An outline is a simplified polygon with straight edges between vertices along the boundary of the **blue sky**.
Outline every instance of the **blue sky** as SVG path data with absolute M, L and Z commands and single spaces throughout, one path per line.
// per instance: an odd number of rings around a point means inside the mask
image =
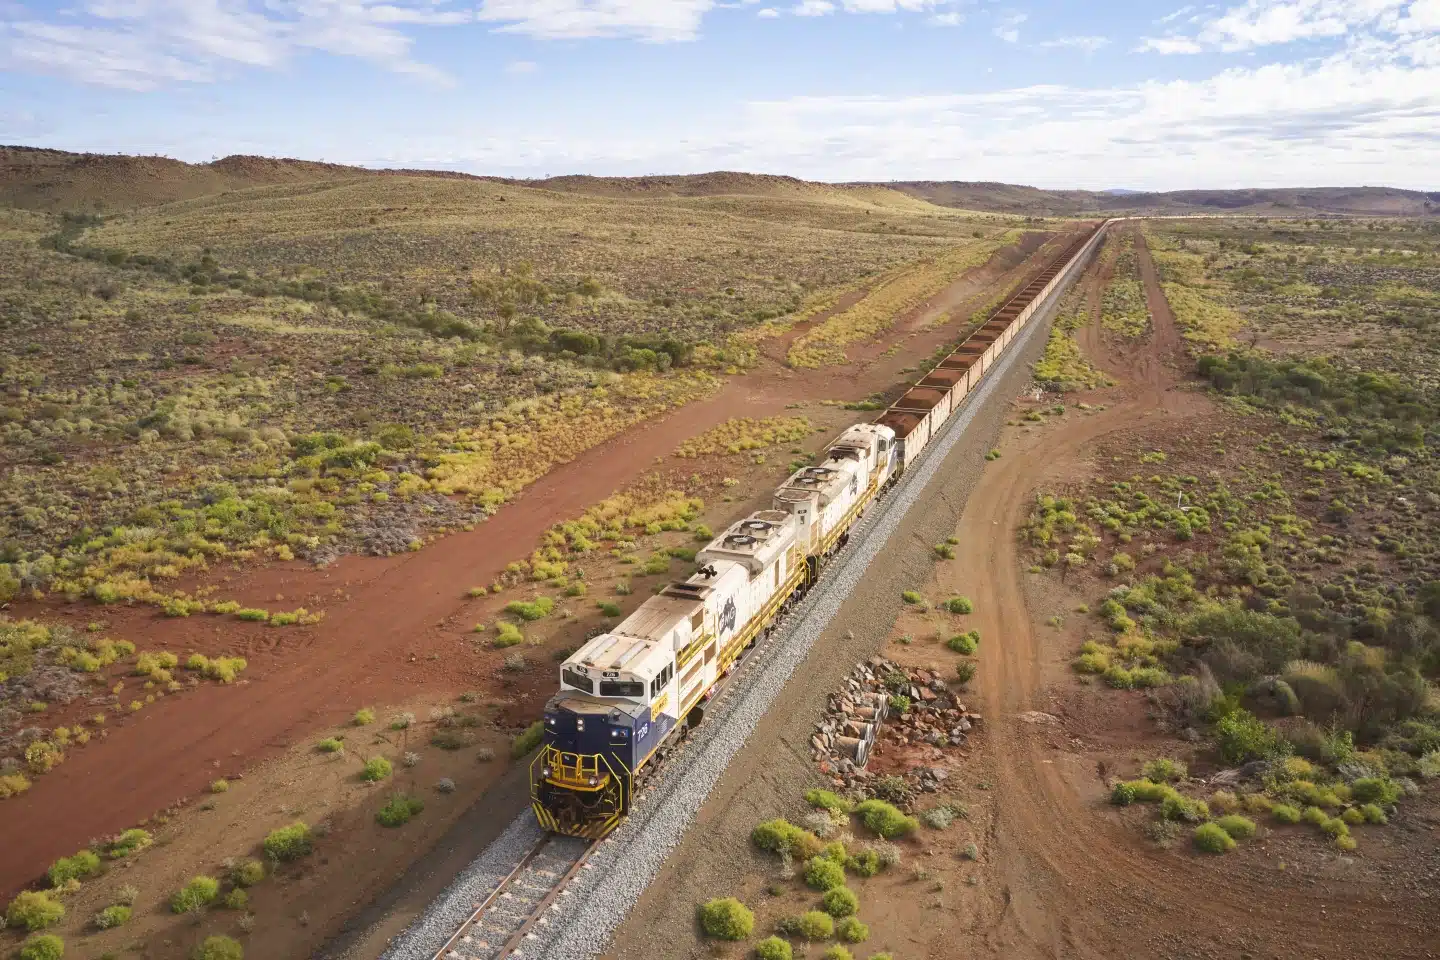
M 952 179 L 1018 182 L 1050 187 L 1163 189 L 1364 184 L 1440 189 L 1440 0 L 1246 0 L 1230 3 L 1040 0 L 0 0 L 0 142 L 93 151 L 162 154 L 196 162 L 237 152 L 388 166 L 431 166 L 511 176 L 677 173 L 733 168 L 827 180 Z

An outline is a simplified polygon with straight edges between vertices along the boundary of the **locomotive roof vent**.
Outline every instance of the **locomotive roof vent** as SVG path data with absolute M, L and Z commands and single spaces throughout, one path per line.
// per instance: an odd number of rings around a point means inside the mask
M 754 545 L 757 541 L 756 537 L 743 534 L 733 534 L 725 537 L 724 542 L 727 546 L 740 547 L 746 547 Z
M 758 533 L 763 532 L 767 533 L 774 528 L 774 524 L 765 521 L 752 519 L 743 522 L 741 525 L 745 530 L 754 531 Z

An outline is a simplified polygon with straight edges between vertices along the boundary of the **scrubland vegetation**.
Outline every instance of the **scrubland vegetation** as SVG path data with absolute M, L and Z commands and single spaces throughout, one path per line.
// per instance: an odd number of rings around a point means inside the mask
M 1126 339 L 1139 339 L 1149 330 L 1150 319 L 1143 286 L 1140 279 L 1134 245 L 1134 235 L 1127 230 L 1114 235 L 1113 250 L 1106 250 L 1107 257 L 1113 264 L 1113 274 L 1102 295 L 1102 327 Z
M 1343 851 L 1364 847 L 1360 834 L 1392 817 L 1406 795 L 1440 774 L 1440 468 L 1435 460 L 1440 304 L 1440 232 L 1434 225 L 1342 222 L 1149 225 L 1167 295 L 1190 341 L 1197 376 L 1226 404 L 1225 422 L 1202 437 L 1166 438 L 1155 451 L 1120 450 L 1085 487 L 1040 497 L 1022 534 L 1041 566 L 1111 587 L 1091 605 L 1098 625 L 1073 662 L 1076 672 L 1121 689 L 1148 688 L 1172 728 L 1199 730 L 1215 758 L 1246 773 L 1234 789 L 1193 797 L 1182 770 L 1160 762 L 1114 787 L 1114 803 L 1157 803 L 1159 821 L 1192 825 L 1195 849 L 1222 855 L 1260 830 L 1306 824 Z M 1159 824 L 1149 833 L 1167 843 L 1176 832 Z M 1390 301 L 1388 291 L 1401 287 L 1412 293 Z
M 1056 319 L 1051 329 L 1042 358 L 1036 365 L 1034 375 L 1036 381 L 1056 392 L 1076 392 L 1110 385 L 1112 381 L 1085 357 L 1074 333 L 1089 323 L 1090 318 L 1083 290 L 1077 285 L 1070 290 L 1062 300 Z

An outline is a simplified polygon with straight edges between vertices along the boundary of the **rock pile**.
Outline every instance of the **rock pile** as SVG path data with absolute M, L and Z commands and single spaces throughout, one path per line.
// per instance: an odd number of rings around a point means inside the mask
M 942 757 L 944 749 L 963 745 L 982 718 L 960 702 L 937 670 L 906 669 L 880 656 L 857 665 L 846 679 L 843 691 L 830 696 L 826 716 L 816 724 L 811 740 L 813 758 L 838 787 L 865 787 L 875 776 L 865 769 L 874 746 L 883 742 L 900 747 L 930 747 L 932 757 Z M 945 766 L 916 766 L 904 778 L 918 791 L 936 792 L 949 773 Z

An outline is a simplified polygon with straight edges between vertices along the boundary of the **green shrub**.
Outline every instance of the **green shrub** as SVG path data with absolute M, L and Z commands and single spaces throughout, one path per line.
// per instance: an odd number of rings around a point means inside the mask
M 866 849 L 855 855 L 848 857 L 845 864 L 847 870 L 858 876 L 866 878 L 875 876 L 882 868 L 882 863 L 878 853 L 874 850 Z
M 829 790 L 821 789 L 810 789 L 804 795 L 805 800 L 814 807 L 840 814 L 850 814 L 854 807 L 852 803 Z
M 1350 835 L 1349 826 L 1340 818 L 1328 818 L 1319 824 L 1320 830 L 1332 838 Z
M 917 591 L 911 590 L 902 591 L 902 598 L 905 603 L 912 605 L 921 605 L 925 602 L 922 594 Z
M 420 799 L 403 794 L 395 794 L 376 814 L 377 822 L 386 827 L 399 827 L 406 823 L 416 815 L 423 811 L 424 805 Z
M 550 597 L 540 596 L 531 601 L 512 601 L 505 607 L 506 611 L 526 621 L 536 621 L 550 615 L 554 608 L 554 601 Z
M 1373 804 L 1366 804 L 1360 809 L 1366 822 L 1372 824 L 1384 824 L 1388 822 L 1388 818 L 1382 808 L 1377 805 Z
M 1168 820 L 1198 823 L 1209 818 L 1208 806 L 1202 801 L 1196 800 L 1173 792 L 1161 801 L 1160 812 L 1163 819 Z
M 858 912 L 859 904 L 858 896 L 846 886 L 837 886 L 826 891 L 822 899 L 822 906 L 825 912 L 838 919 L 852 916 Z
M 286 862 L 295 860 L 310 853 L 313 844 L 309 827 L 303 822 L 297 821 L 291 825 L 277 829 L 268 834 L 263 844 L 264 851 L 270 859 L 279 862 Z
M 499 649 L 506 649 L 523 643 L 524 639 L 523 632 L 514 624 L 507 621 L 500 621 L 496 623 L 496 636 L 493 642 L 493 646 Z
M 243 910 L 247 907 L 249 900 L 249 895 L 245 889 L 237 887 L 231 890 L 224 899 L 224 904 L 227 909 L 236 910 Z
M 316 748 L 319 751 L 325 753 L 338 753 L 343 752 L 344 748 L 343 742 L 336 738 L 327 738 L 317 743 Z
M 868 939 L 870 932 L 869 927 L 854 916 L 848 916 L 837 922 L 836 933 L 840 940 L 850 943 L 860 943 Z
M 843 841 L 836 840 L 826 844 L 817 856 L 823 857 L 843 866 L 847 861 L 848 857 Z
M 811 941 L 815 941 L 829 939 L 834 933 L 834 920 L 830 915 L 818 910 L 812 910 L 800 915 L 784 919 L 780 924 L 782 932 Z
M 1167 758 L 1158 758 L 1145 764 L 1142 769 L 1142 776 L 1146 779 L 1156 783 L 1164 783 L 1177 781 L 1186 777 L 1188 772 L 1186 765 L 1182 762 Z
M 804 875 L 806 884 L 817 890 L 826 891 L 845 885 L 845 874 L 843 866 L 824 856 L 816 856 L 807 861 Z
M 121 833 L 107 848 L 107 854 L 113 859 L 119 859 L 146 848 L 153 843 L 153 837 L 148 831 L 138 828 L 132 828 Z
M 853 955 L 848 949 L 840 945 L 833 945 L 825 950 L 821 956 L 821 960 L 854 960 Z
M 1220 817 L 1215 823 L 1235 840 L 1244 840 L 1252 838 L 1256 832 L 1256 825 L 1252 819 L 1236 814 L 1231 814 Z
M 962 661 L 956 665 L 956 673 L 958 682 L 962 688 L 973 679 L 977 669 L 975 662 L 968 661 Z
M 65 952 L 64 942 L 60 937 L 49 934 L 30 936 L 22 945 L 19 954 L 20 960 L 61 960 Z
M 1305 822 L 1312 825 L 1317 826 L 1323 825 L 1329 819 L 1327 814 L 1321 808 L 1314 806 L 1310 806 L 1305 808 L 1301 815 L 1301 819 Z
M 120 926 L 129 921 L 132 916 L 132 907 L 122 904 L 116 904 L 105 908 L 97 913 L 94 919 L 95 927 L 102 930 L 109 929 Z
M 742 940 L 750 935 L 754 927 L 754 915 L 746 906 L 732 896 L 728 898 L 714 899 L 699 907 L 699 919 L 701 927 L 708 936 L 719 939 L 735 941 Z
M 1275 804 L 1271 810 L 1271 814 L 1277 822 L 1284 824 L 1298 824 L 1301 820 L 1301 812 L 1297 807 L 1287 804 Z
M 228 792 L 230 786 L 227 780 L 222 778 L 212 782 L 209 789 L 212 794 L 216 794 Z
M 1276 732 L 1264 722 L 1245 710 L 1237 709 L 1222 717 L 1216 725 L 1216 734 L 1221 753 L 1227 762 L 1237 764 L 1284 755 L 1287 749 L 1286 745 Z
M 947 641 L 947 647 L 954 652 L 969 656 L 977 653 L 980 636 L 978 630 L 973 630 L 965 633 L 956 635 Z
M 544 735 L 544 721 L 536 721 L 513 739 L 511 746 L 511 757 L 517 760 L 526 756 L 542 742 Z
M 48 875 L 52 886 L 59 888 L 72 879 L 77 881 L 85 879 L 99 873 L 101 866 L 101 858 L 89 850 L 83 850 L 72 856 L 59 859 L 49 868 Z
M 361 775 L 361 779 L 370 782 L 377 782 L 387 778 L 392 774 L 393 767 L 389 760 L 383 757 L 373 757 L 365 762 Z
M 243 608 L 236 611 L 234 615 L 239 619 L 246 621 L 257 622 L 265 622 L 269 620 L 270 616 L 269 612 L 265 610 L 256 608 Z
M 218 897 L 220 886 L 215 878 L 203 875 L 194 877 L 182 888 L 171 896 L 170 903 L 172 911 L 178 914 L 198 912 L 213 902 Z
M 58 923 L 65 915 L 65 907 L 45 893 L 30 891 L 21 891 L 9 904 L 6 913 L 7 925 L 32 931 L 40 930 Z
M 947 610 L 953 614 L 967 615 L 973 613 L 974 608 L 972 602 L 968 597 L 962 596 L 956 596 L 947 601 L 945 605 Z
M 1236 844 L 1234 839 L 1225 830 L 1215 823 L 1205 823 L 1195 829 L 1193 836 L 1194 847 L 1203 852 L 1213 854 L 1225 854 L 1234 848 Z
M 193 960 L 243 960 L 244 956 L 243 948 L 240 943 L 227 936 L 218 935 L 208 937 L 195 950 L 192 954 Z
M 796 855 L 803 852 L 812 856 L 819 852 L 821 845 L 818 839 L 808 831 L 781 818 L 759 823 L 752 831 L 751 838 L 754 844 L 764 850 L 775 853 Z
M 1401 797 L 1401 790 L 1397 784 L 1382 778 L 1367 777 L 1355 780 L 1351 785 L 1351 796 L 1358 803 L 1374 803 L 1383 806 L 1394 804 Z
M 260 861 L 252 858 L 247 858 L 235 864 L 231 869 L 229 875 L 231 882 L 240 887 L 252 887 L 263 881 L 266 875 L 265 865 Z
M 855 808 L 866 827 L 885 839 L 892 839 L 912 832 L 918 828 L 919 824 L 915 818 L 906 815 L 892 805 L 883 801 L 874 799 L 864 801 Z
M 376 716 L 375 712 L 372 708 L 366 707 L 356 711 L 353 718 L 354 725 L 359 726 L 366 726 L 375 722 Z
M 793 952 L 789 942 L 776 936 L 770 936 L 756 944 L 755 952 L 757 960 L 793 960 Z
M 607 617 L 616 618 L 621 617 L 622 611 L 619 605 L 610 601 L 597 601 L 596 607 Z

